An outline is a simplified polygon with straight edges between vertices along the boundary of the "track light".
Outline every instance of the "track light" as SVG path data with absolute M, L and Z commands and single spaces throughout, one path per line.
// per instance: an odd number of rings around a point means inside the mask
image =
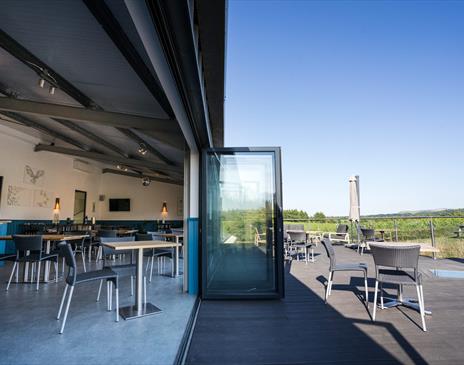
M 141 155 L 145 155 L 148 151 L 147 147 L 144 143 L 140 143 L 139 146 L 138 151 Z
M 45 80 L 44 78 L 40 78 L 38 84 L 40 88 L 44 88 L 45 84 Z
M 117 165 L 117 167 L 116 165 L 117 169 L 127 172 L 128 170 L 128 168 L 126 166 L 122 165 Z
M 54 95 L 55 93 L 56 88 L 52 85 L 49 87 L 49 93 L 50 95 Z
M 151 182 L 150 178 L 148 177 L 143 177 L 142 180 L 142 185 L 145 186 L 149 186 Z

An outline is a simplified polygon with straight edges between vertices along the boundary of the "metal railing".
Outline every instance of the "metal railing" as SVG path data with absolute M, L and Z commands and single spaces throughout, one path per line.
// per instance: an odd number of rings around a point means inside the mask
M 377 236 L 387 241 L 417 242 L 429 244 L 440 249 L 440 257 L 464 257 L 464 216 L 394 216 L 372 217 L 366 216 L 361 218 L 360 226 L 376 230 Z M 347 217 L 330 217 L 322 219 L 284 219 L 284 224 L 298 223 L 303 224 L 306 231 L 329 232 L 334 232 L 338 224 L 347 224 L 350 228 L 350 236 L 356 242 L 357 236 L 356 226 L 349 221 Z

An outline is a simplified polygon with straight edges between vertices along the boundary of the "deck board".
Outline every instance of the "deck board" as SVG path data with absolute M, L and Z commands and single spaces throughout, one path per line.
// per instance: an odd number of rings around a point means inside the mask
M 369 313 L 363 304 L 363 280 L 359 273 L 337 272 L 328 305 L 323 302 L 324 283 L 328 275 L 328 259 L 322 252 L 323 247 L 317 247 L 318 254 L 316 263 L 292 262 L 286 264 L 286 296 L 284 300 L 264 301 L 204 301 L 201 306 L 186 363 L 191 364 L 291 364 L 322 363 L 361 364 L 365 363 L 406 364 L 430 363 L 443 364 L 462 364 L 464 357 L 464 337 L 462 333 L 464 318 L 464 280 L 435 278 L 429 269 L 464 270 L 464 264 L 459 260 L 434 260 L 428 257 L 420 257 L 420 268 L 424 275 L 424 290 L 426 307 L 432 309 L 433 315 L 426 318 L 428 331 L 424 333 L 420 327 L 420 317 L 417 312 L 403 307 L 377 311 L 377 322 L 373 323 Z M 374 266 L 371 254 L 358 255 L 355 251 L 337 245 L 336 252 L 338 262 L 366 262 L 369 266 L 370 312 L 373 306 Z M 406 296 L 414 297 L 415 289 L 405 289 Z M 385 290 L 393 295 L 396 291 L 392 287 Z

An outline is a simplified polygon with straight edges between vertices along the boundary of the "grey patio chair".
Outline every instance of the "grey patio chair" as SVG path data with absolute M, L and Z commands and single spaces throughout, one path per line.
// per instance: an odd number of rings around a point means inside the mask
M 312 242 L 308 242 L 306 232 L 304 231 L 294 231 L 288 232 L 289 240 L 289 247 L 288 245 L 289 255 L 291 256 L 296 254 L 297 261 L 299 261 L 300 255 L 302 251 L 306 264 L 308 261 L 307 249 L 311 250 L 311 261 L 314 262 L 314 245 Z
M 367 242 L 383 242 L 383 240 L 375 237 L 375 231 L 374 229 L 366 228 L 360 228 L 362 239 L 362 241 L 358 244 L 357 248 L 357 252 L 363 255 L 364 251 L 367 247 Z
M 158 274 L 165 272 L 166 258 L 169 258 L 172 262 L 173 258 L 173 251 L 170 249 L 152 249 L 144 251 L 144 256 L 148 258 L 145 272 L 150 266 L 150 271 L 149 282 L 153 281 L 152 280 L 154 261 L 155 257 L 157 260 L 157 268 Z M 149 240 L 166 241 L 165 237 L 157 234 L 157 232 L 147 232 L 146 235 L 137 234 L 137 240 Z M 175 266 L 171 265 L 172 269 L 172 276 L 174 271 L 174 267 Z
M 65 326 L 69 309 L 75 286 L 79 284 L 100 280 L 107 280 L 107 301 L 108 311 L 111 311 L 112 303 L 112 296 L 110 283 L 112 282 L 115 288 L 116 300 L 116 322 L 119 322 L 119 309 L 118 274 L 108 268 L 104 268 L 104 269 L 77 274 L 77 266 L 74 254 L 70 244 L 64 242 L 59 245 L 61 251 L 61 255 L 63 256 L 68 267 L 68 273 L 65 280 L 66 284 L 60 304 L 57 319 L 59 321 L 63 307 L 68 290 L 70 288 L 61 327 L 59 333 L 62 334 Z
M 419 309 L 421 317 L 423 331 L 426 331 L 424 299 L 422 281 L 422 276 L 418 269 L 420 249 L 419 245 L 396 247 L 388 247 L 374 244 L 370 244 L 370 248 L 374 259 L 376 276 L 374 300 L 373 319 L 374 322 L 376 317 L 377 297 L 380 282 L 381 302 L 381 308 L 384 309 L 382 285 L 388 283 L 398 285 L 400 295 L 402 296 L 402 287 L 405 285 L 413 285 L 416 287 Z
M 328 298 L 331 294 L 332 286 L 333 282 L 334 272 L 339 271 L 361 271 L 364 276 L 365 296 L 366 306 L 368 309 L 368 295 L 367 274 L 368 268 L 367 264 L 363 263 L 356 264 L 346 263 L 337 263 L 334 249 L 331 242 L 329 238 L 324 238 L 321 242 L 325 248 L 330 261 L 329 272 L 329 277 L 325 295 L 325 301 L 327 304 Z

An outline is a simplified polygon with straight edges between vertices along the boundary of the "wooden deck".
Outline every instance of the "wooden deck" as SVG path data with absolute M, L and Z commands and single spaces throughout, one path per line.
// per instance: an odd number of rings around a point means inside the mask
M 433 260 L 427 257 L 421 257 L 420 264 L 424 276 L 424 291 L 426 307 L 434 312 L 426 318 L 428 332 L 421 331 L 419 313 L 404 307 L 381 310 L 377 311 L 377 322 L 373 323 L 369 313 L 363 303 L 363 281 L 358 273 L 336 273 L 332 293 L 328 304 L 323 303 L 324 284 L 328 275 L 328 259 L 322 252 L 323 247 L 317 247 L 318 254 L 316 263 L 293 262 L 286 264 L 286 299 L 278 301 L 204 301 L 201 306 L 187 359 L 187 364 L 295 364 L 326 363 L 361 364 L 365 363 L 400 364 L 464 364 L 464 279 L 445 279 L 434 277 L 429 269 L 464 270 L 464 260 Z M 359 255 L 353 250 L 338 245 L 336 252 L 338 262 L 366 262 L 369 266 L 369 277 L 373 277 L 373 261 L 370 254 Z M 370 279 L 370 311 L 372 310 L 374 280 Z M 405 289 L 406 296 L 414 297 L 414 289 Z M 385 290 L 392 295 L 397 291 L 392 287 Z

